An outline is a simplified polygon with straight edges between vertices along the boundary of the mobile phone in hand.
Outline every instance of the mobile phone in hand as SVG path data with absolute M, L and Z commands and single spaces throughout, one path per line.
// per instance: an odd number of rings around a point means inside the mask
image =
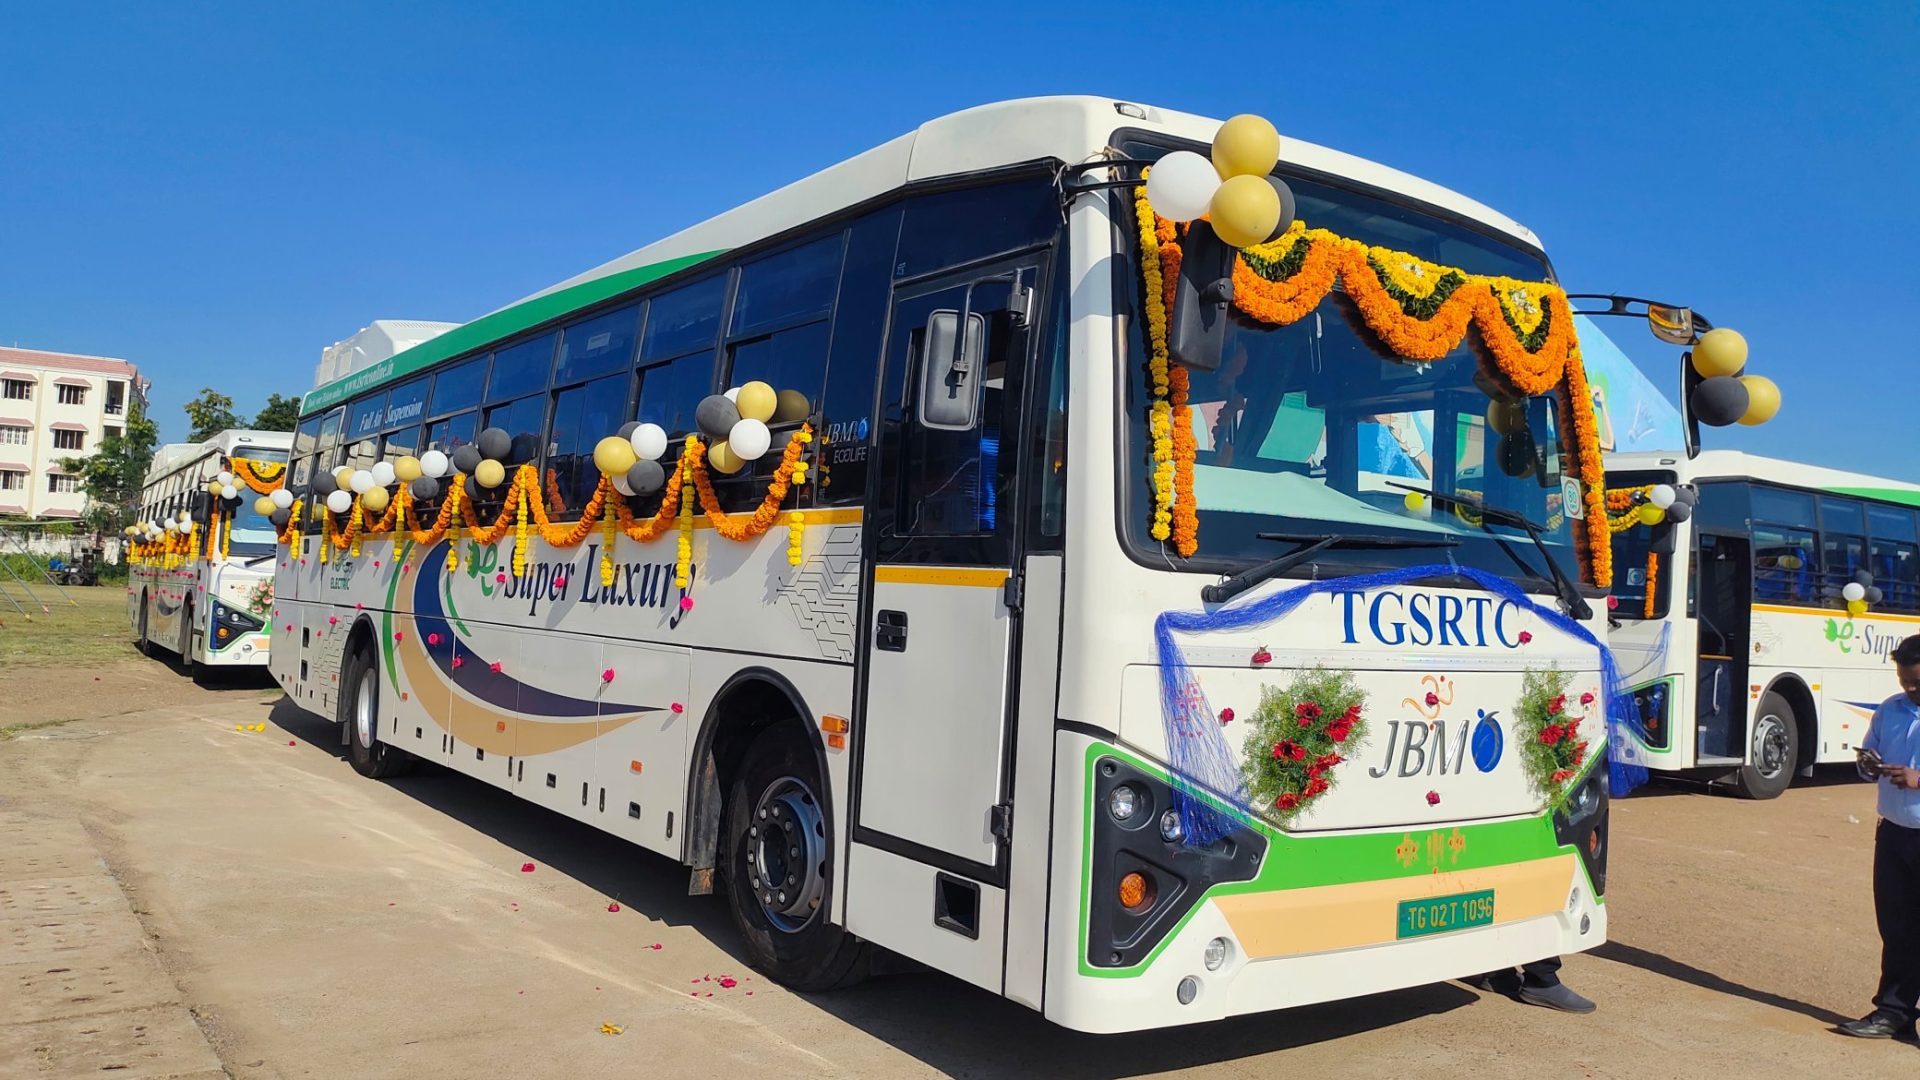
M 1874 770 L 1880 770 L 1883 766 L 1883 762 L 1876 750 L 1868 748 L 1860 748 L 1857 752 L 1858 759 L 1862 767 Z

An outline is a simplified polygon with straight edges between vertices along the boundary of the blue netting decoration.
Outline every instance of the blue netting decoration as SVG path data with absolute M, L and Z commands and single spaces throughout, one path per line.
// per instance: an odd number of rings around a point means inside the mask
M 1489 573 L 1458 565 L 1435 564 L 1306 583 L 1245 604 L 1230 604 L 1209 612 L 1164 612 L 1156 618 L 1154 629 L 1161 679 L 1161 704 L 1175 799 L 1188 845 L 1204 847 L 1243 826 L 1249 821 L 1248 799 L 1240 765 L 1200 685 L 1174 638 L 1176 634 L 1194 635 L 1264 626 L 1288 615 L 1312 596 L 1335 591 L 1371 591 L 1439 577 L 1466 578 L 1483 590 L 1537 616 L 1549 626 L 1597 650 L 1604 693 L 1611 791 L 1617 798 L 1645 781 L 1648 771 L 1639 761 L 1640 721 L 1611 650 L 1578 621 L 1535 601 L 1513 583 Z

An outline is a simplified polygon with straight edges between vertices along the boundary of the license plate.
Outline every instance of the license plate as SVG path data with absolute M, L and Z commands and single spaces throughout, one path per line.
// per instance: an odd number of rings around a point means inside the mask
M 1398 907 L 1398 938 L 1407 938 L 1489 925 L 1493 922 L 1495 893 L 1492 889 L 1441 897 L 1402 901 Z

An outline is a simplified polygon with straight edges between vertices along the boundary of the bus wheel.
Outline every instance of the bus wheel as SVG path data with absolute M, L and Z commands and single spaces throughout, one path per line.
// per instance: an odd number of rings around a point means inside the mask
M 831 839 L 819 793 L 823 790 L 813 749 L 795 726 L 782 724 L 764 731 L 751 745 L 727 800 L 726 829 L 720 862 L 729 909 L 747 945 L 749 962 L 786 986 L 806 992 L 831 989 L 859 982 L 868 972 L 868 945 L 829 920 L 827 908 L 832 888 Z
M 363 644 L 354 649 L 346 661 L 343 682 L 348 691 L 340 698 L 340 718 L 348 726 L 349 758 L 354 769 L 363 776 L 379 779 L 409 772 L 416 759 L 405 751 L 379 740 L 377 733 L 379 710 L 378 670 L 369 647 Z
M 137 634 L 135 644 L 137 651 L 143 656 L 151 658 L 153 648 L 149 636 L 149 626 L 150 604 L 147 595 L 143 594 L 141 599 Z
M 1752 762 L 1740 769 L 1736 782 L 1737 791 L 1745 798 L 1760 800 L 1776 798 L 1790 786 L 1798 761 L 1798 729 L 1793 711 L 1786 701 L 1776 693 L 1768 692 L 1762 696 L 1755 711 L 1750 757 Z
M 203 670 L 196 664 L 192 646 L 195 611 L 193 602 L 190 598 L 181 607 L 181 624 L 177 650 L 184 672 L 197 683 L 201 682 L 204 676 Z

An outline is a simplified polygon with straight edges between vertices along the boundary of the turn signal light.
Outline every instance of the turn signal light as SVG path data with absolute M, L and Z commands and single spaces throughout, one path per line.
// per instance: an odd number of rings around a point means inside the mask
M 850 729 L 850 723 L 847 718 L 829 714 L 821 717 L 819 726 L 823 732 L 845 735 Z
M 1135 871 L 1123 875 L 1117 890 L 1119 901 L 1122 907 L 1131 913 L 1137 913 L 1142 910 L 1150 903 L 1152 896 L 1151 882 L 1145 874 Z

